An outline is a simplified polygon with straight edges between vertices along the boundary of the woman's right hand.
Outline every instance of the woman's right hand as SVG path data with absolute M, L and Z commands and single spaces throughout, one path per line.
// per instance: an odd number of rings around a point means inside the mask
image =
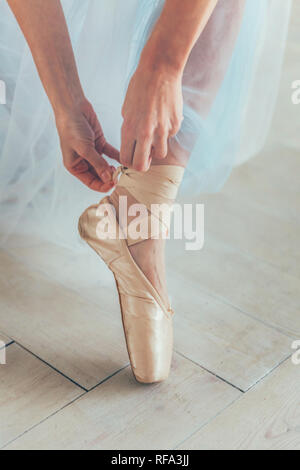
M 114 170 L 103 157 L 103 154 L 119 162 L 119 152 L 107 142 L 104 136 L 102 128 L 95 112 L 91 104 L 86 99 L 74 109 L 56 116 L 56 122 L 60 140 L 64 164 L 67 170 L 74 176 L 91 189 L 100 192 L 107 192 L 114 187 L 113 177 Z

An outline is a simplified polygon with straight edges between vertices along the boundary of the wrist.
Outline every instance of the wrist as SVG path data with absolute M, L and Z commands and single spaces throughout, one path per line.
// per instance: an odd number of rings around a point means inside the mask
M 141 55 L 140 64 L 140 68 L 162 75 L 167 75 L 177 79 L 182 76 L 187 59 L 184 54 L 180 53 L 173 44 L 158 33 L 152 35 L 152 36 L 146 45 Z
M 53 99 L 50 98 L 51 104 L 56 118 L 59 119 L 69 115 L 79 110 L 81 110 L 87 100 L 82 92 L 75 95 L 69 96 L 64 95 L 63 98 L 56 97 Z
M 57 106 L 53 106 L 53 109 L 57 126 L 58 127 L 63 127 L 69 122 L 80 115 L 84 114 L 88 114 L 89 110 L 92 105 L 89 102 L 83 94 L 82 97 L 67 103 L 63 104 L 61 103 Z

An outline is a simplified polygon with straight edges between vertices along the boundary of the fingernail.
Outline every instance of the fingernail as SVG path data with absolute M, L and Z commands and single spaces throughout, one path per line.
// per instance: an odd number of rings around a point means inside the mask
M 111 181 L 112 179 L 111 173 L 107 170 L 105 170 L 101 175 L 101 177 L 103 181 L 103 182 L 107 183 Z

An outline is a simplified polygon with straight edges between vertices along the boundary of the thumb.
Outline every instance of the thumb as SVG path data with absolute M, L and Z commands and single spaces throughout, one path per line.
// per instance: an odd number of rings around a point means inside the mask
M 106 142 L 103 148 L 103 152 L 105 155 L 118 162 L 120 162 L 120 154 L 118 150 L 114 147 L 108 143 Z

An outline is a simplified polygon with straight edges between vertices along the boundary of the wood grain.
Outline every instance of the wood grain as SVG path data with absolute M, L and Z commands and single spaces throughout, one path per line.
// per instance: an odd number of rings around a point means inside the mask
M 10 344 L 13 341 L 5 335 L 0 332 L 0 348 L 4 345 Z
M 69 403 L 71 401 L 82 394 L 82 390 L 76 386 L 29 353 L 25 351 L 17 345 L 13 344 L 7 347 L 7 364 L 0 367 L 0 448 Z
M 176 312 L 174 325 L 175 335 L 175 349 L 182 354 L 245 392 L 266 375 L 290 354 L 291 339 L 258 321 L 246 316 L 240 311 L 199 291 L 198 283 L 194 279 L 182 278 L 178 274 L 173 276 L 170 284 L 171 290 L 175 292 L 184 284 L 185 288 L 179 290 L 180 294 L 173 299 L 173 306 Z
M 103 291 L 103 306 L 98 306 L 81 298 L 78 294 L 48 279 L 40 273 L 31 271 L 2 252 L 0 256 L 0 324 L 5 333 L 86 389 L 90 389 L 115 372 L 128 364 L 128 358 L 120 318 L 117 296 L 110 295 L 108 291 Z
M 236 250 L 267 262 L 279 268 L 281 272 L 288 273 L 296 277 L 300 278 L 300 249 L 299 245 L 300 231 L 300 222 L 287 220 L 280 215 L 270 214 L 267 210 L 252 203 L 252 201 L 248 201 L 242 204 L 236 194 L 223 193 L 200 198 L 201 202 L 205 204 L 206 212 L 205 210 L 206 238 L 210 237 L 211 234 L 222 242 L 234 247 Z
M 296 366 L 289 360 L 282 364 L 279 368 L 231 406 L 224 411 L 192 437 L 181 444 L 180 449 L 219 450 L 300 450 L 300 366 Z
M 299 314 L 300 308 L 300 279 L 280 271 L 280 269 L 254 257 L 238 251 L 234 247 L 224 243 L 210 235 L 207 239 L 203 250 L 199 252 L 190 252 L 178 251 L 178 255 L 170 259 L 170 268 L 181 274 L 183 279 L 195 279 L 199 292 L 203 291 L 226 303 L 231 305 L 258 320 L 296 339 L 300 336 L 300 318 Z M 181 291 L 177 291 L 178 298 Z
M 222 193 L 231 195 L 237 198 L 241 206 L 251 204 L 259 209 L 263 209 L 267 213 L 279 217 L 284 221 L 288 221 L 292 223 L 300 223 L 299 207 L 300 199 L 300 191 L 299 178 L 300 168 L 299 153 L 297 148 L 291 148 L 290 145 L 283 145 L 273 140 L 259 155 L 245 164 L 235 169 L 232 176 L 222 191 Z M 289 83 L 288 95 L 286 98 L 291 102 L 291 83 Z M 295 111 L 298 107 L 291 104 L 290 106 L 291 110 Z
M 171 378 L 166 382 L 161 384 L 146 386 L 141 385 L 134 381 L 131 372 L 127 369 L 119 373 L 74 403 L 14 442 L 8 449 L 34 449 L 85 449 L 89 450 L 102 449 L 171 449 L 181 442 L 186 434 L 196 429 L 241 395 L 239 392 L 185 359 L 175 356 Z

